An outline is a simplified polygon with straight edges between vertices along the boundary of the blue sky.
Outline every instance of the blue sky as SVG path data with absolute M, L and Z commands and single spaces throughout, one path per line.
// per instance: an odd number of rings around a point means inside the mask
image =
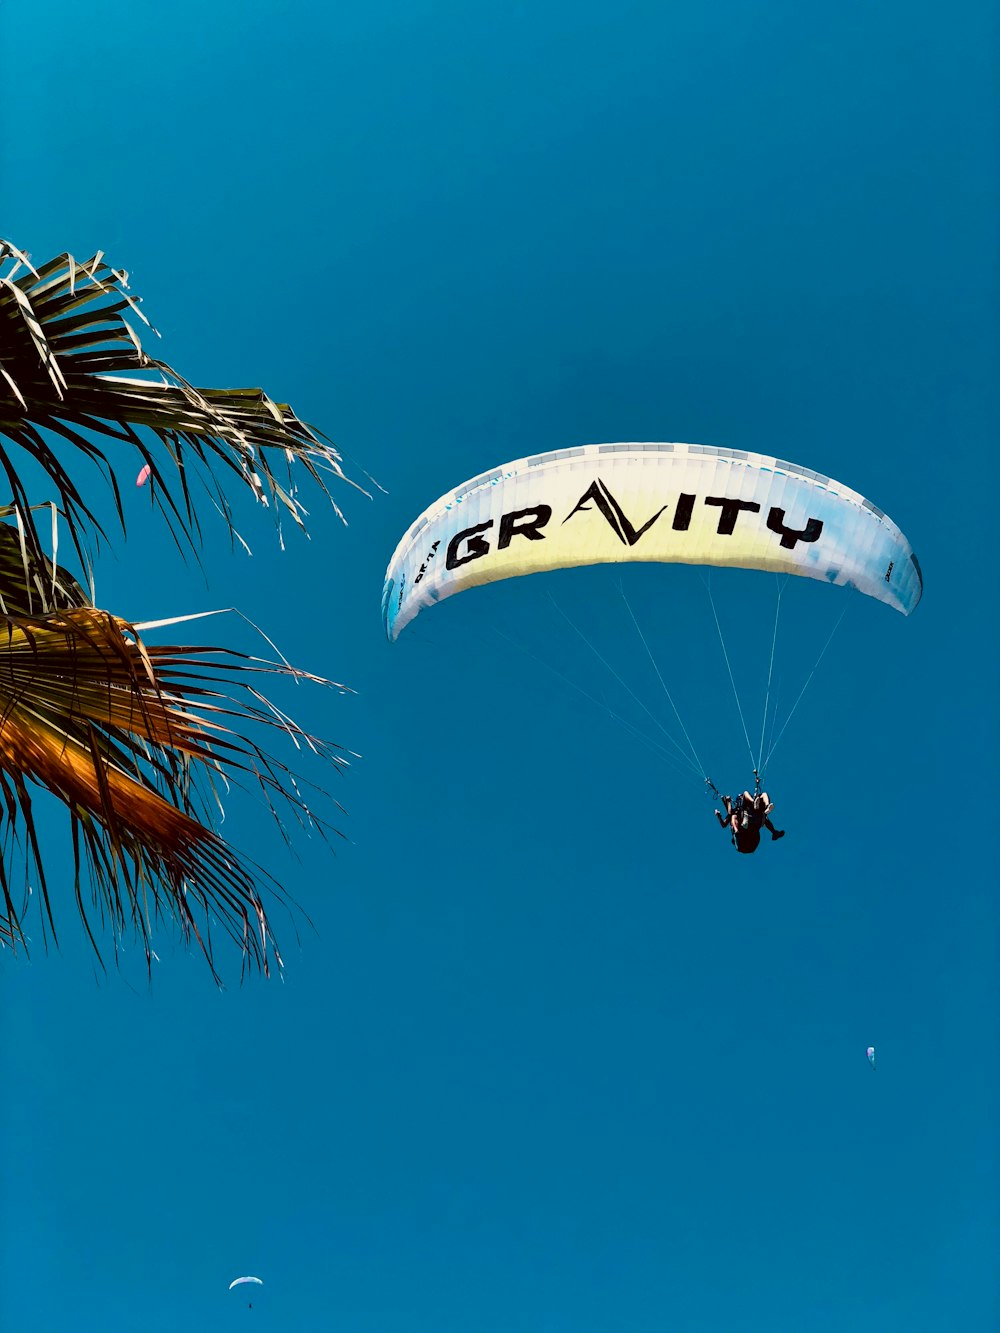
M 4 12 L 0 231 L 39 260 L 66 249 L 128 268 L 169 360 L 197 384 L 261 384 L 332 437 L 389 492 L 370 501 L 344 490 L 347 527 L 316 505 L 309 542 L 289 533 L 282 553 L 263 515 L 243 511 L 252 560 L 210 535 L 203 574 L 177 563 L 141 492 L 132 495 L 128 539 L 98 565 L 99 601 L 136 620 L 236 604 L 298 664 L 354 686 L 354 697 L 301 689 L 282 699 L 305 725 L 363 755 L 334 790 L 347 809 L 337 854 L 305 840 L 289 860 L 248 800 L 227 811 L 226 834 L 280 874 L 315 924 L 284 927 L 285 979 L 214 988 L 203 963 L 163 937 L 151 987 L 129 940 L 119 970 L 97 978 L 66 888 L 59 950 L 0 960 L 0 1317 L 10 1329 L 282 1329 L 354 1333 L 978 1331 L 1000 1323 L 995 763 L 997 610 L 988 459 L 998 436 L 996 20 L 987 4 L 592 4 L 92 4 L 87 11 L 43 1 Z M 750 859 L 733 855 L 702 791 L 526 651 L 640 724 L 636 707 L 552 608 L 549 592 L 655 711 L 666 707 L 639 646 L 620 631 L 614 577 L 594 569 L 474 591 L 428 613 L 390 649 L 379 625 L 382 572 L 401 532 L 443 490 L 506 459 L 592 440 L 694 440 L 789 457 L 858 488 L 899 522 L 922 559 L 927 593 L 910 621 L 856 596 L 767 773 L 788 838 Z M 721 786 L 743 784 L 748 760 L 703 587 L 691 571 L 648 567 L 628 582 L 700 753 Z M 775 592 L 768 579 L 716 574 L 711 587 L 758 727 Z M 786 712 L 849 594 L 798 581 L 782 605 L 777 698 Z M 47 838 L 56 884 L 70 862 L 56 815 Z M 243 1271 L 265 1278 L 252 1309 L 226 1285 Z M 253 643 L 235 620 L 226 641 Z

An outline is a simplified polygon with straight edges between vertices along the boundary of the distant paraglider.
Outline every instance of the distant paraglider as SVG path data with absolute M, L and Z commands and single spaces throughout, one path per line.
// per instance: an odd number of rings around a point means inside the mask
M 147 463 L 141 469 L 136 479 L 136 487 L 143 487 L 148 480 L 151 474 L 151 465 Z
M 263 1285 L 263 1280 L 255 1276 L 248 1275 L 239 1277 L 231 1282 L 228 1287 L 230 1291 L 236 1287 L 245 1284 L 250 1284 Z M 248 1302 L 248 1308 L 252 1309 L 252 1302 Z
M 876 1061 L 875 1046 L 869 1046 L 866 1052 L 868 1060 L 872 1069 L 876 1069 Z

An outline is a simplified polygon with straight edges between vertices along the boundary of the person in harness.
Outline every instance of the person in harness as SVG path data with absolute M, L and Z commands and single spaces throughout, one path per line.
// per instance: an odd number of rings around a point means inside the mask
M 758 791 L 754 795 L 746 790 L 734 800 L 728 795 L 721 797 L 726 809 L 725 817 L 717 808 L 714 812 L 722 828 L 730 828 L 733 844 L 739 853 L 754 853 L 759 844 L 761 827 L 768 828 L 773 841 L 785 837 L 785 830 L 776 829 L 769 818 L 774 806 L 767 793 Z

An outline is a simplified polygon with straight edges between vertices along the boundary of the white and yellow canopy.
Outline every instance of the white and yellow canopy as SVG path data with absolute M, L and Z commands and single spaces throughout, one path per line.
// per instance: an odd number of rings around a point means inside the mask
M 921 598 L 922 580 L 918 562 L 901 530 L 870 501 L 836 481 L 796 464 L 739 450 L 680 443 L 610 443 L 564 449 L 514 461 L 472 479 L 425 510 L 401 540 L 387 568 L 382 604 L 386 633 L 392 641 L 423 608 L 468 587 L 520 575 L 573 566 L 609 562 L 646 561 L 744 567 L 799 575 L 854 588 L 909 615 Z

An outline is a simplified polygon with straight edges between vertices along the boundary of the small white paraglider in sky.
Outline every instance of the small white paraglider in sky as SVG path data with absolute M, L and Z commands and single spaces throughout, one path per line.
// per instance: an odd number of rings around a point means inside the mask
M 231 1282 L 228 1289 L 231 1291 L 236 1287 L 245 1284 L 250 1284 L 263 1285 L 263 1280 L 258 1277 L 249 1275 L 239 1277 Z M 248 1308 L 252 1308 L 252 1302 L 248 1302 Z
M 873 1046 L 869 1046 L 866 1052 L 868 1060 L 873 1070 L 876 1068 L 875 1047 Z

